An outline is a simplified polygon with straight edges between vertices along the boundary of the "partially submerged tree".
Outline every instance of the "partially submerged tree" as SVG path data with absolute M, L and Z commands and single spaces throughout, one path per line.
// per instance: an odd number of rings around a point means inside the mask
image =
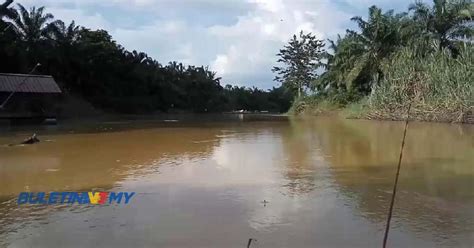
M 298 36 L 294 34 L 292 38 L 277 55 L 279 58 L 277 62 L 284 64 L 279 67 L 275 67 L 271 70 L 277 73 L 275 80 L 282 83 L 284 86 L 297 92 L 297 96 L 300 97 L 304 89 L 310 86 L 311 82 L 317 77 L 317 70 L 321 65 L 321 60 L 323 57 L 323 42 L 310 33 L 306 34 L 301 31 Z

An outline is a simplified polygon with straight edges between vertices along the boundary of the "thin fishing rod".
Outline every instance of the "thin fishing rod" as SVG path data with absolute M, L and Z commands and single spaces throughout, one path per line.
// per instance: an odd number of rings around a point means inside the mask
M 0 109 L 3 109 L 10 99 L 16 92 L 29 78 L 30 77 L 26 76 L 25 77 L 22 82 L 15 87 L 15 88 L 11 93 L 3 102 L 0 106 Z M 26 75 L 28 75 L 32 74 L 36 69 L 38 67 L 42 65 L 39 63 L 37 63 L 33 69 Z
M 384 236 L 383 244 L 383 248 L 386 248 L 389 232 L 391 219 L 396 196 L 398 182 L 403 154 L 403 152 L 405 144 L 406 135 L 409 121 L 410 113 L 412 103 L 411 101 L 408 107 L 407 116 L 408 117 L 406 117 L 404 130 L 399 157 L 398 165 L 395 178 L 390 205 Z

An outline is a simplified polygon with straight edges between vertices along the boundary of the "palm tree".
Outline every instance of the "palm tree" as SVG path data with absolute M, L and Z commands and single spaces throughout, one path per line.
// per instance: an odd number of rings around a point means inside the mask
M 6 1 L 2 4 L 0 6 L 0 18 L 4 16 L 11 16 L 12 10 L 13 9 L 7 7 L 14 1 L 12 0 L 8 0 Z
M 456 53 L 457 50 L 454 45 L 456 39 L 471 39 L 474 35 L 474 30 L 470 24 L 472 24 L 474 13 L 474 3 L 470 0 L 433 0 L 434 3 L 432 7 L 422 2 L 417 2 L 409 6 L 409 11 L 413 12 L 413 19 L 421 28 L 423 36 L 433 38 L 439 42 L 440 48 L 447 48 Z
M 331 52 L 325 51 L 323 55 L 326 61 L 322 66 L 325 70 L 313 83 L 313 87 L 317 89 L 319 92 L 323 92 L 330 87 L 329 89 L 338 91 L 341 90 L 346 90 L 346 82 L 345 78 L 356 62 L 358 58 L 365 50 L 364 46 L 360 43 L 356 41 L 353 35 L 346 35 L 344 38 L 339 35 L 336 41 L 328 40 L 329 44 L 328 49 L 333 51 Z
M 59 82 L 64 81 L 73 82 L 77 81 L 80 61 L 77 50 L 77 43 L 80 38 L 80 26 L 76 26 L 73 20 L 68 26 L 62 21 L 59 20 L 51 23 L 47 28 L 47 38 L 51 40 L 50 44 L 54 47 L 48 54 L 49 58 L 55 58 L 50 60 L 50 67 L 54 67 L 56 72 L 56 76 L 59 80 Z M 70 88 L 63 84 L 61 88 L 69 90 Z
M 12 0 L 8 0 L 1 4 L 0 7 L 0 32 L 3 36 L 6 35 L 13 35 L 15 34 L 11 33 L 11 28 L 12 24 L 10 23 L 6 23 L 3 18 L 5 17 L 8 18 L 15 18 L 14 11 L 15 13 L 15 10 L 8 6 L 14 1 Z M 4 38 L 6 37 L 1 37 Z
M 80 26 L 76 26 L 74 21 L 72 21 L 67 27 L 64 22 L 60 20 L 56 20 L 50 29 L 53 38 L 57 43 L 63 46 L 68 46 L 72 45 L 79 39 L 80 35 L 79 31 L 81 27 Z
M 48 37 L 51 33 L 55 25 L 57 25 L 59 21 L 53 21 L 54 17 L 51 13 L 44 13 L 44 7 L 38 7 L 40 8 L 32 7 L 29 12 L 22 4 L 18 4 L 18 9 L 14 11 L 13 16 L 7 18 L 11 22 L 19 38 L 25 42 L 27 46 L 27 49 L 29 49 L 40 41 Z
M 125 51 L 123 53 L 125 57 L 126 57 L 127 61 L 135 65 L 153 65 L 153 59 L 149 57 L 146 53 L 142 52 L 138 52 L 135 50 L 131 51 L 133 52 Z
M 382 61 L 390 56 L 396 49 L 402 45 L 405 39 L 402 30 L 404 27 L 403 22 L 405 13 L 394 15 L 393 10 L 383 13 L 381 9 L 375 6 L 369 7 L 369 17 L 367 22 L 360 17 L 354 17 L 351 19 L 357 23 L 361 33 L 350 30 L 348 30 L 345 38 L 340 42 L 334 63 L 336 67 L 342 70 L 344 76 L 343 79 L 347 90 L 352 90 L 356 89 L 365 93 L 369 92 L 373 83 L 378 81 L 383 76 L 380 67 Z

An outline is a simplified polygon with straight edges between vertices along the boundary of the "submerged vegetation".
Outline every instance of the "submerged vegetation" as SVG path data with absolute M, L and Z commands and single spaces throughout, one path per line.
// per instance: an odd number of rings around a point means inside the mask
M 418 120 L 457 122 L 473 122 L 474 102 L 474 47 L 472 38 L 474 34 L 474 4 L 469 0 L 434 0 L 433 5 L 417 2 L 409 6 L 408 12 L 404 13 L 384 12 L 375 6 L 370 7 L 368 20 L 358 17 L 351 18 L 359 27 L 358 31 L 348 30 L 343 37 L 339 36 L 336 41 L 329 40 L 327 45 L 328 51 L 319 52 L 319 66 L 323 70 L 310 82 L 305 82 L 310 85 L 307 89 L 311 94 L 298 98 L 291 107 L 291 112 L 316 114 L 343 108 L 343 112 L 350 117 L 376 119 L 388 119 L 397 120 L 404 117 L 408 104 L 413 103 L 413 117 Z
M 291 93 L 284 87 L 274 88 L 268 91 L 259 89 L 233 86 L 221 86 L 220 79 L 214 72 L 203 66 L 184 65 L 175 61 L 164 65 L 142 52 L 129 51 L 115 42 L 106 30 L 93 30 L 79 26 L 74 23 L 66 24 L 60 20 L 55 20 L 53 15 L 46 12 L 44 7 L 27 9 L 20 4 L 15 7 L 8 7 L 13 1 L 9 0 L 0 6 L 0 72 L 11 73 L 29 73 L 38 62 L 42 66 L 36 69 L 36 73 L 53 75 L 67 95 L 78 96 L 90 102 L 96 107 L 104 110 L 131 113 L 182 111 L 205 112 L 238 110 L 243 109 L 248 110 L 287 111 L 292 101 Z

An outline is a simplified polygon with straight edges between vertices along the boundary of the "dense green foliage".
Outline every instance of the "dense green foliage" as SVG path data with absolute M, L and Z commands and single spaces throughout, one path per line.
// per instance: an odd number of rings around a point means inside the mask
M 418 2 L 409 6 L 408 12 L 396 14 L 392 11 L 384 12 L 375 6 L 370 7 L 367 21 L 358 16 L 351 19 L 357 23 L 359 31 L 348 30 L 344 37 L 339 36 L 336 42 L 329 40 L 328 51 L 321 52 L 325 58 L 324 70 L 313 82 L 314 94 L 296 102 L 292 109 L 296 112 L 301 112 L 307 109 L 332 109 L 326 106 L 338 107 L 350 105 L 370 117 L 400 119 L 409 102 L 413 102 L 416 118 L 422 120 L 431 120 L 469 122 L 468 117 L 473 115 L 474 107 L 473 66 L 474 4 L 469 0 L 434 0 L 432 6 Z
M 284 65 L 274 67 L 272 71 L 277 73 L 275 80 L 280 82 L 297 93 L 298 97 L 300 97 L 304 89 L 308 88 L 313 80 L 317 77 L 317 70 L 321 63 L 323 42 L 310 33 L 305 35 L 302 30 L 298 36 L 294 35 L 288 43 L 277 55 L 279 58 L 277 62 L 281 63 Z
M 418 57 L 415 52 L 410 49 L 406 48 L 395 54 L 392 60 L 383 64 L 385 76 L 381 83 L 374 88 L 369 100 L 371 111 L 369 112 L 371 116 L 393 119 L 399 119 L 404 113 L 409 103 L 413 101 L 412 110 L 412 116 L 417 119 L 443 121 L 465 122 L 468 114 L 473 110 L 474 102 L 474 46 L 459 47 L 457 59 L 453 59 L 447 50 L 441 50 L 422 58 Z
M 144 53 L 135 51 L 130 52 L 115 42 L 106 30 L 92 30 L 78 26 L 74 22 L 67 24 L 59 20 L 55 20 L 53 15 L 45 12 L 44 7 L 27 9 L 18 3 L 16 8 L 6 6 L 13 1 L 8 1 L 1 6 L 0 37 L 0 72 L 11 73 L 28 73 L 37 63 L 41 64 L 36 73 L 53 75 L 65 92 L 82 97 L 101 109 L 131 113 L 142 112 L 182 110 L 200 112 L 240 110 L 254 110 L 285 111 L 289 108 L 292 99 L 290 93 L 284 88 L 275 88 L 269 91 L 240 87 L 222 87 L 216 73 L 203 66 L 185 66 L 181 63 L 171 62 L 164 66 Z

